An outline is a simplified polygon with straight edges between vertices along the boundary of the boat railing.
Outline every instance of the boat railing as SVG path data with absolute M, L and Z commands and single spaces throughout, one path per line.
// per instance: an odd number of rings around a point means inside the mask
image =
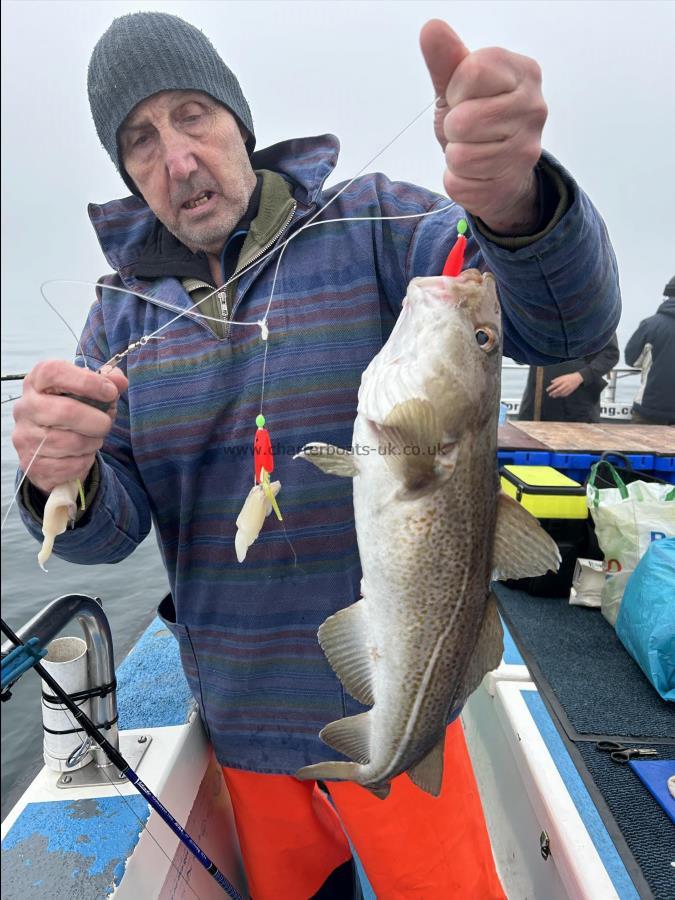
M 85 595 L 73 594 L 59 597 L 49 603 L 21 628 L 17 630 L 18 637 L 24 642 L 36 637 L 40 646 L 46 646 L 64 627 L 77 618 L 84 633 L 87 650 L 89 686 L 102 689 L 99 694 L 91 697 L 91 719 L 103 730 L 108 741 L 117 750 L 119 745 L 113 645 L 110 627 L 100 601 Z M 99 767 L 107 767 L 112 765 L 102 749 L 97 745 L 93 748 L 95 764 Z M 2 643 L 1 652 L 3 658 L 15 648 L 10 640 Z
M 608 382 L 601 395 L 601 418 L 606 419 L 627 421 L 631 419 L 632 397 L 639 389 L 639 381 L 635 385 L 635 389 L 629 401 L 624 398 L 617 399 L 617 387 L 621 379 L 641 377 L 641 370 L 633 367 L 616 367 L 604 377 Z M 520 364 L 503 362 L 502 371 L 520 372 L 523 377 L 523 385 L 519 397 L 501 397 L 502 401 L 506 406 L 509 415 L 517 415 L 521 404 L 522 394 L 529 366 Z

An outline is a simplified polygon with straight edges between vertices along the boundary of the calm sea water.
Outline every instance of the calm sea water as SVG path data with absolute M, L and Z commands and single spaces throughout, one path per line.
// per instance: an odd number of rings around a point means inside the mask
M 2 535 L 2 616 L 15 631 L 54 598 L 65 594 L 78 593 L 101 598 L 111 626 L 117 663 L 123 658 L 152 617 L 156 606 L 166 591 L 166 579 L 153 533 L 127 560 L 112 566 L 70 564 L 52 556 L 48 573 L 41 572 L 36 560 L 38 545 L 24 530 L 15 507 L 11 512 Z M 27 672 L 15 686 L 11 700 L 3 704 L 1 729 L 2 745 L 2 814 L 3 818 L 42 765 L 42 736 L 39 677 L 33 672 Z M 37 360 L 51 357 L 70 358 L 61 333 L 42 336 L 36 349 L 35 337 L 3 331 L 2 373 L 25 373 Z M 10 438 L 13 425 L 12 402 L 2 404 L 2 511 L 4 515 L 14 491 L 16 457 Z M 520 398 L 527 369 L 504 372 L 502 394 L 503 398 Z M 2 400 L 21 392 L 21 382 L 5 382 L 2 386 Z M 630 399 L 636 387 L 632 378 L 630 384 L 621 384 L 619 398 Z M 80 634 L 79 626 L 75 623 L 66 633 Z

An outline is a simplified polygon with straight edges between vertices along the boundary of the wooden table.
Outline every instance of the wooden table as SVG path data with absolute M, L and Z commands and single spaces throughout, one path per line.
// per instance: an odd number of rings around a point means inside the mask
M 533 450 L 546 451 L 550 452 L 548 447 L 538 439 L 528 434 L 513 423 L 508 422 L 498 427 L 498 448 L 501 450 Z
M 546 450 L 550 452 L 576 452 L 599 453 L 606 451 L 649 454 L 675 455 L 675 427 L 669 426 L 626 424 L 593 424 L 566 422 L 533 422 L 519 421 L 515 423 L 509 423 L 499 428 L 499 449 Z

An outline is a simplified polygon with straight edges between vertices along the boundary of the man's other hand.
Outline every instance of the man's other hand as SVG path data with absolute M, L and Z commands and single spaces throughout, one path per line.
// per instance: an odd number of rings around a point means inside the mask
M 61 360 L 49 360 L 38 364 L 27 374 L 23 384 L 23 395 L 14 406 L 15 426 L 11 437 L 23 472 L 30 466 L 27 479 L 43 492 L 48 493 L 58 484 L 77 479 L 84 481 L 94 462 L 96 453 L 100 448 L 114 421 L 118 396 L 128 387 L 128 382 L 121 370 L 113 369 L 102 375 Z M 60 395 L 69 393 L 110 404 L 108 411 L 103 412 L 82 402 Z M 45 436 L 45 441 L 34 460 L 35 452 Z
M 583 376 L 578 372 L 558 376 L 552 380 L 546 389 L 547 394 L 552 398 L 563 398 L 568 396 L 578 389 L 583 382 Z
M 488 48 L 470 52 L 451 28 L 442 20 L 431 20 L 425 24 L 420 35 L 420 44 L 438 100 L 435 115 L 435 133 L 445 154 L 444 186 L 449 196 L 471 214 L 480 218 L 492 231 L 512 235 L 532 233 L 539 216 L 537 184 L 534 168 L 541 155 L 541 136 L 548 112 L 541 91 L 541 71 L 535 60 L 498 48 Z

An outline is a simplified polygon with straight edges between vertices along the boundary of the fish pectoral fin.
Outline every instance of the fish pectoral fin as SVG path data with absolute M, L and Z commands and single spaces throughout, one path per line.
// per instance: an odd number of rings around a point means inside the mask
M 391 782 L 385 782 L 378 785 L 362 785 L 366 789 L 376 797 L 383 800 L 387 798 L 391 789 Z
M 405 488 L 409 491 L 418 491 L 429 485 L 439 474 L 439 469 L 447 474 L 452 472 L 445 461 L 441 467 L 437 467 L 437 457 L 441 452 L 442 432 L 434 407 L 429 401 L 417 398 L 412 398 L 394 406 L 381 425 L 375 425 L 381 438 L 380 449 L 384 443 L 383 457 L 397 479 L 404 482 Z
M 490 593 L 484 616 L 473 651 L 459 688 L 454 697 L 451 706 L 453 710 L 461 707 L 480 684 L 487 672 L 491 671 L 499 666 L 503 655 L 503 630 L 494 594 Z
M 300 458 L 312 463 L 323 472 L 342 477 L 355 477 L 359 472 L 353 451 L 328 444 L 319 442 L 312 442 L 305 445 L 300 452 L 293 457 L 294 460 Z
M 545 574 L 548 570 L 557 571 L 561 560 L 560 553 L 555 542 L 546 532 L 535 517 L 513 498 L 501 491 L 498 496 L 497 513 L 492 558 L 493 580 L 502 580 L 512 578 L 536 577 Z
M 318 629 L 318 640 L 329 663 L 349 694 L 363 704 L 371 706 L 374 702 L 373 684 L 374 680 L 374 663 L 368 647 L 369 631 L 367 612 L 364 599 L 362 599 L 330 616 Z
M 371 739 L 370 712 L 366 712 L 331 722 L 320 731 L 319 737 L 329 746 L 353 760 L 363 765 L 367 764 L 370 760 L 370 743 Z
M 360 765 L 352 762 L 332 761 L 327 761 L 303 767 L 296 772 L 294 777 L 300 780 L 350 780 L 358 783 L 358 777 L 362 769 Z
M 445 732 L 442 737 L 432 749 L 419 761 L 407 770 L 407 774 L 416 786 L 427 793 L 435 797 L 440 795 L 443 776 Z
M 300 780 L 343 781 L 350 781 L 361 784 L 360 777 L 362 770 L 362 766 L 353 762 L 327 761 L 303 767 L 296 772 L 294 777 Z M 390 781 L 379 784 L 362 785 L 375 796 L 379 799 L 385 799 L 389 794 L 391 787 Z

